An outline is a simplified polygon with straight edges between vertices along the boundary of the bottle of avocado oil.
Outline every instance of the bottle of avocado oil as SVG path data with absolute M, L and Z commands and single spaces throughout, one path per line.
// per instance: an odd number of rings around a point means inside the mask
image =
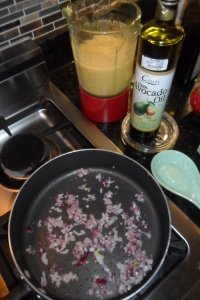
M 184 32 L 183 28 L 175 23 L 176 14 L 179 0 L 158 0 L 155 18 L 143 25 L 138 43 L 136 67 L 135 72 L 135 80 L 133 88 L 133 96 L 130 115 L 130 136 L 140 143 L 147 143 L 152 141 L 159 128 L 166 103 L 169 93 L 175 71 L 176 66 L 181 49 L 182 43 L 184 39 Z

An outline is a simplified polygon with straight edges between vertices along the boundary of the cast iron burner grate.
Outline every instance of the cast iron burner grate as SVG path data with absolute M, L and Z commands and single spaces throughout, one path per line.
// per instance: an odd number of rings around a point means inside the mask
M 1 217 L 0 218 L 0 256 L 1 274 L 8 289 L 10 291 L 9 300 L 13 299 L 14 300 L 34 300 L 38 299 L 34 292 L 27 290 L 27 294 L 23 295 L 20 297 L 16 294 L 13 293 L 16 292 L 17 294 L 18 287 L 21 282 L 19 278 L 13 263 L 9 248 L 8 241 L 8 225 L 9 213 L 8 213 Z M 170 244 L 167 255 L 163 264 L 157 275 L 155 277 L 145 289 L 140 293 L 136 295 L 133 299 L 145 299 L 149 292 L 153 290 L 160 282 L 164 280 L 171 271 L 186 257 L 188 252 L 188 248 L 187 244 L 183 238 L 172 228 Z M 12 293 L 14 296 L 11 298 Z

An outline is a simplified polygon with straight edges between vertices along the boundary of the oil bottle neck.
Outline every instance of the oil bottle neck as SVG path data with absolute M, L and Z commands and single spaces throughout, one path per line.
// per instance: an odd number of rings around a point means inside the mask
M 166 22 L 171 21 L 175 21 L 177 12 L 178 5 L 177 2 L 173 3 L 174 4 L 169 5 L 163 1 L 162 0 L 158 0 L 157 6 L 156 8 L 156 12 L 155 16 L 157 20 L 166 21 Z

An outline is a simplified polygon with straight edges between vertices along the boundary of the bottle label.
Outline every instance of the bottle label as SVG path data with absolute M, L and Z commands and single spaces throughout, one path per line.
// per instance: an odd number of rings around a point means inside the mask
M 136 80 L 134 84 L 133 93 L 133 99 L 131 111 L 131 122 L 132 126 L 140 131 L 145 132 L 149 132 L 153 131 L 159 127 L 162 117 L 163 113 L 169 93 L 175 70 L 175 69 L 165 72 L 154 72 L 145 70 L 137 64 L 136 69 L 135 76 Z
M 163 71 L 167 70 L 168 64 L 168 59 L 155 59 L 147 57 L 143 55 L 142 54 L 141 62 L 141 66 L 148 70 L 154 71 L 158 72 L 156 71 Z

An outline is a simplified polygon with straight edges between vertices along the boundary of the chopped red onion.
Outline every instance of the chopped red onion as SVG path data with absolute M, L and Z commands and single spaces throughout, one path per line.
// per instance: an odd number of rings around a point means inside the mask
M 116 197 L 121 190 L 123 190 L 123 186 L 119 186 L 117 181 L 110 176 L 105 176 L 101 172 L 95 173 L 88 169 L 79 169 L 74 174 L 78 182 L 76 193 L 70 191 L 69 185 L 67 191 L 59 194 L 54 197 L 49 208 L 49 214 L 47 218 L 38 220 L 36 227 L 46 232 L 46 247 L 48 247 L 48 251 L 40 250 L 41 261 L 46 269 L 42 271 L 40 281 L 41 287 L 47 286 L 49 282 L 58 288 L 64 284 L 70 284 L 71 281 L 78 281 L 80 272 L 82 268 L 89 268 L 90 264 L 95 262 L 97 269 L 100 268 L 101 274 L 90 274 L 91 278 L 91 283 L 87 293 L 92 299 L 97 298 L 103 299 L 114 294 L 117 290 L 119 294 L 125 293 L 141 282 L 147 274 L 152 268 L 153 261 L 150 255 L 148 256 L 143 247 L 142 238 L 151 239 L 151 233 L 148 225 L 143 218 L 140 203 L 145 202 L 145 197 L 143 193 L 139 192 L 134 195 L 129 208 L 122 202 L 116 201 Z M 58 262 L 62 254 L 68 262 L 66 271 L 64 266 L 60 266 Z M 31 255 L 37 255 L 36 251 L 32 245 L 29 245 L 25 251 Z M 98 183 L 98 189 L 94 190 L 89 184 L 91 178 Z M 117 262 L 117 255 L 118 251 L 123 252 L 124 256 Z M 101 209 L 98 210 L 98 201 L 101 201 Z M 57 260 L 52 260 L 53 255 L 57 256 Z M 90 211 L 95 203 L 95 211 Z M 108 263 L 107 256 L 112 262 Z M 47 273 L 47 268 L 51 271 Z M 71 263 L 71 269 L 68 267 Z

